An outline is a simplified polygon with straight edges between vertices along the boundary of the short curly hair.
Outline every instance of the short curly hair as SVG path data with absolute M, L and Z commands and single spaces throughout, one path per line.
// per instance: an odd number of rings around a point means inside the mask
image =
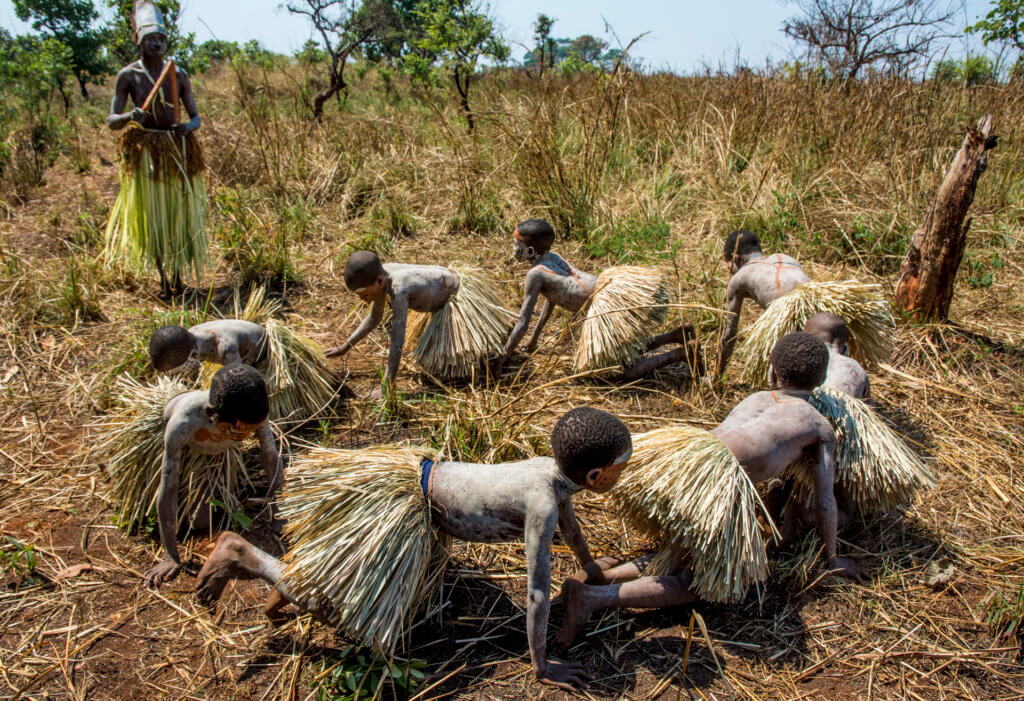
M 828 312 L 820 312 L 811 316 L 804 325 L 803 331 L 818 338 L 827 344 L 837 342 L 842 346 L 847 345 L 849 332 L 846 322 L 838 315 Z
M 239 421 L 249 424 L 261 424 L 269 415 L 269 401 L 266 384 L 260 373 L 250 366 L 239 363 L 232 363 L 221 368 L 213 377 L 209 391 L 209 402 L 216 413 L 218 421 L 233 424 Z
M 181 365 L 187 361 L 192 351 L 197 349 L 196 338 L 186 329 L 179 325 L 167 325 L 159 328 L 152 334 L 148 347 L 148 351 L 152 365 L 159 372 L 166 372 Z
M 723 251 L 723 259 L 727 262 L 732 261 L 736 255 L 743 256 L 756 252 L 762 252 L 760 240 L 754 233 L 748 230 L 738 230 L 730 233 L 726 238 Z
M 771 354 L 771 364 L 782 386 L 794 389 L 811 390 L 820 385 L 825 379 L 829 361 L 829 353 L 824 343 L 816 337 L 803 332 L 793 332 L 782 337 L 776 344 Z
M 533 248 L 538 253 L 545 253 L 550 249 L 555 240 L 555 233 L 553 228 L 550 223 L 542 219 L 529 219 L 518 224 L 516 228 L 525 243 Z
M 356 251 L 348 257 L 344 270 L 343 276 L 346 287 L 352 291 L 364 288 L 372 284 L 379 278 L 384 276 L 385 272 L 379 257 L 374 251 Z
M 578 485 L 584 485 L 588 471 L 611 465 L 615 459 L 629 451 L 632 446 L 630 432 L 623 422 L 609 413 L 590 407 L 581 407 L 569 411 L 560 418 L 552 431 L 551 444 L 555 460 L 562 472 Z

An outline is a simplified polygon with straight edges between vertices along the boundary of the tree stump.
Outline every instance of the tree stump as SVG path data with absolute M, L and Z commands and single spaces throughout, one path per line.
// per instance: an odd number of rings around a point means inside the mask
M 896 303 L 913 316 L 921 320 L 947 320 L 953 294 L 955 277 L 962 260 L 971 219 L 965 217 L 974 197 L 978 180 L 987 167 L 989 151 L 997 145 L 997 138 L 993 133 L 993 115 L 984 115 L 975 128 L 970 128 L 939 189 L 926 218 L 910 239 L 908 253 L 903 263 L 895 291 Z

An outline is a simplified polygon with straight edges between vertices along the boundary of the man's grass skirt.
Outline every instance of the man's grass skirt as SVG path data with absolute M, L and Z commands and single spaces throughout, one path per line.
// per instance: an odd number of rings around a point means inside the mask
M 835 480 L 850 496 L 861 513 L 883 512 L 901 505 L 910 505 L 917 491 L 934 487 L 935 479 L 922 461 L 890 427 L 864 402 L 837 390 L 820 387 L 811 394 L 810 403 L 832 423 L 836 431 L 838 442 L 835 459 Z M 815 505 L 814 465 L 809 461 L 798 461 L 787 471 L 794 481 L 792 496 L 809 509 Z
M 131 532 L 144 527 L 155 512 L 163 465 L 165 424 L 163 414 L 167 402 L 177 395 L 190 391 L 184 383 L 176 379 L 160 378 L 153 384 L 146 385 L 124 375 L 117 382 L 116 409 L 98 426 L 98 434 L 90 451 L 91 457 L 107 464 L 108 494 L 115 507 L 118 525 Z M 241 509 L 237 494 L 252 483 L 239 450 L 235 447 L 216 455 L 205 455 L 186 448 L 182 455 L 179 482 L 177 526 L 192 525 L 204 509 L 211 509 L 212 500 L 218 500 L 229 513 Z
M 578 373 L 619 366 L 633 362 L 645 352 L 647 340 L 667 311 L 668 295 L 658 270 L 636 266 L 617 266 L 605 270 L 599 275 L 595 291 L 587 303 L 574 358 L 574 371 Z
M 387 655 L 406 638 L 415 617 L 438 593 L 449 553 L 450 537 L 432 524 L 430 504 L 421 487 L 421 462 L 432 455 L 427 449 L 384 448 L 352 450 L 318 448 L 310 449 L 291 462 L 280 500 L 280 512 L 287 521 L 285 534 L 292 546 L 284 557 L 284 582 L 299 598 L 326 610 L 326 618 L 348 636 Z
M 121 139 L 120 193 L 113 207 L 105 236 L 105 253 L 109 262 L 126 262 L 136 269 L 161 266 L 167 276 L 192 274 L 198 280 L 208 263 L 208 250 L 204 222 L 206 207 L 206 192 L 203 174 L 205 168 L 198 140 L 193 134 L 178 138 L 167 132 L 128 128 Z
M 706 601 L 729 602 L 742 599 L 750 585 L 766 578 L 768 569 L 764 528 L 757 517 L 763 513 L 770 530 L 774 529 L 754 486 L 745 471 L 725 444 L 706 430 L 683 426 L 673 426 L 634 436 L 631 463 L 611 495 L 612 503 L 629 524 L 651 537 L 660 539 L 667 544 L 648 569 L 652 574 L 679 574 L 669 569 L 685 559 L 692 572 L 694 590 Z
M 888 361 L 892 352 L 895 323 L 888 303 L 884 298 L 880 285 L 851 281 L 838 282 L 808 282 L 772 302 L 751 327 L 736 355 L 743 364 L 742 382 L 759 384 L 767 381 L 771 353 L 779 339 L 791 332 L 802 330 L 807 320 L 816 313 L 829 312 L 840 316 L 848 326 L 850 355 L 866 366 Z
M 411 355 L 413 361 L 428 374 L 442 380 L 459 380 L 473 377 L 491 357 L 498 355 L 503 348 L 514 322 L 515 315 L 504 307 L 491 285 L 486 284 L 480 271 L 466 268 L 452 268 L 460 282 L 458 290 L 440 310 L 429 315 L 410 311 L 406 343 L 416 345 Z
M 300 423 L 323 414 L 335 397 L 334 374 L 330 369 L 322 346 L 311 339 L 293 331 L 272 316 L 280 310 L 281 303 L 267 299 L 263 287 L 253 291 L 245 307 L 241 308 L 237 297 L 235 304 L 235 318 L 263 325 L 265 329 L 264 347 L 255 366 L 266 380 L 270 403 L 270 418 L 276 422 L 293 422 Z M 222 365 L 204 362 L 201 377 L 201 387 L 208 388 L 213 376 Z

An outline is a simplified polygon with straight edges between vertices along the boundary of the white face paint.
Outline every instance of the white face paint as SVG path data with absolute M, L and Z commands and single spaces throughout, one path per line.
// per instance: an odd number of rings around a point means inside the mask
M 514 240 L 513 249 L 513 254 L 516 259 L 522 261 L 529 261 L 534 258 L 536 253 L 534 248 L 518 240 Z

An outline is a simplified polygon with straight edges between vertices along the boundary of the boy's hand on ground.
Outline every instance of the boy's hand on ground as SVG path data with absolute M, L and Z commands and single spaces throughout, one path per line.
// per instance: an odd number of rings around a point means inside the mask
M 147 587 L 153 588 L 157 588 L 163 583 L 171 581 L 177 577 L 181 568 L 179 563 L 169 558 L 167 558 L 146 572 L 144 576 L 144 582 Z
M 833 559 L 831 566 L 833 572 L 839 576 L 853 580 L 860 584 L 865 584 L 868 580 L 868 573 L 855 561 L 841 557 L 837 557 Z
M 591 585 L 603 585 L 607 583 L 604 573 L 600 566 L 593 560 L 582 567 L 586 577 L 582 580 L 584 584 Z
M 342 344 L 342 345 L 330 348 L 325 351 L 325 356 L 330 358 L 331 357 L 340 357 L 346 354 L 352 347 L 347 343 Z
M 576 688 L 589 688 L 588 682 L 594 679 L 584 668 L 582 664 L 552 659 L 548 660 L 545 671 L 537 674 L 538 680 L 542 683 L 570 691 Z

